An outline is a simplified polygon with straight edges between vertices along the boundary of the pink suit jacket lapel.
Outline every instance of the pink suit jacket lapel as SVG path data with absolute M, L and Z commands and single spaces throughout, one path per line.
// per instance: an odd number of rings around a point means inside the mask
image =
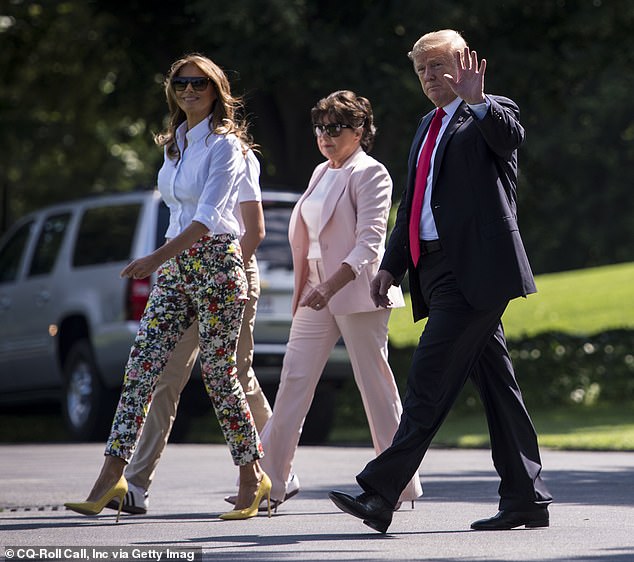
M 365 154 L 362 148 L 359 147 L 348 159 L 337 175 L 337 181 L 332 187 L 325 200 L 321 215 L 320 232 L 330 220 L 336 208 L 338 202 L 348 185 L 350 177 L 353 171 Z M 324 168 L 316 179 L 314 186 L 321 178 L 325 172 L 326 168 Z

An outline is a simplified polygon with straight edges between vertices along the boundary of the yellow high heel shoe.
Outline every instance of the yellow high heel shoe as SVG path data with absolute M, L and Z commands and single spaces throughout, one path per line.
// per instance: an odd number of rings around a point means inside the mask
M 270 494 L 272 486 L 271 480 L 266 473 L 264 473 L 258 485 L 255 498 L 251 505 L 247 508 L 237 510 L 233 510 L 222 514 L 219 517 L 224 520 L 241 520 L 254 517 L 258 514 L 259 504 L 266 495 L 268 506 L 268 517 L 271 517 L 271 503 Z
M 113 498 L 119 498 L 119 507 L 116 522 L 118 523 L 125 496 L 128 490 L 128 483 L 123 475 L 118 482 L 105 493 L 102 497 L 95 501 L 91 502 L 69 502 L 64 504 L 68 509 L 84 515 L 98 515 Z

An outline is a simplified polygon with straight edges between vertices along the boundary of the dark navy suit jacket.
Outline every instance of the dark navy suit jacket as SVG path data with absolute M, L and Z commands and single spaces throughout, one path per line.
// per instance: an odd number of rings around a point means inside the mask
M 533 276 L 518 228 L 516 200 L 517 180 L 517 149 L 524 140 L 525 132 L 519 121 L 519 109 L 513 101 L 505 97 L 488 95 L 491 104 L 485 116 L 480 121 L 475 117 L 466 103 L 462 102 L 453 116 L 440 141 L 433 164 L 432 211 L 443 250 L 460 289 L 467 301 L 476 309 L 486 309 L 497 306 L 514 298 L 536 292 Z M 419 280 L 409 253 L 408 228 L 418 152 L 433 115 L 433 110 L 421 120 L 410 149 L 407 184 L 398 211 L 395 226 L 389 239 L 381 267 L 391 273 L 399 285 L 408 269 L 414 321 L 426 317 L 429 311 L 420 291 Z

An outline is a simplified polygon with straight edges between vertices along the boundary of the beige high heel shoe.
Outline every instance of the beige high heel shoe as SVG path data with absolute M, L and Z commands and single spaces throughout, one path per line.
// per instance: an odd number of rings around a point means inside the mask
M 397 502 L 394 508 L 394 511 L 399 511 L 402 506 L 403 502 L 399 501 L 400 502 Z M 411 509 L 414 510 L 415 508 L 415 500 L 408 500 L 406 501 L 411 502 Z
M 271 517 L 271 505 L 270 494 L 272 486 L 271 480 L 266 473 L 263 473 L 262 478 L 259 483 L 254 500 L 248 508 L 234 510 L 221 514 L 219 517 L 224 520 L 241 520 L 255 517 L 258 513 L 258 509 L 261 501 L 266 495 L 268 507 L 268 517 Z
M 98 500 L 91 502 L 68 502 L 64 504 L 68 509 L 84 515 L 97 515 L 104 509 L 109 502 L 115 498 L 119 498 L 119 506 L 116 521 L 118 523 L 125 496 L 128 490 L 128 483 L 123 475 L 118 482 L 108 490 Z

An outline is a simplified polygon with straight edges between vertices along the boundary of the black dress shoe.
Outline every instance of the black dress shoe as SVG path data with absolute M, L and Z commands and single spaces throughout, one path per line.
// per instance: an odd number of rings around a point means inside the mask
M 475 530 L 508 530 L 525 525 L 526 528 L 549 527 L 549 513 L 547 508 L 530 511 L 510 511 L 504 510 L 500 511 L 493 517 L 476 521 L 471 524 L 471 528 Z
M 329 497 L 338 508 L 345 512 L 363 520 L 364 524 L 382 533 L 386 533 L 391 522 L 394 508 L 385 500 L 380 495 L 371 493 L 365 492 L 355 497 L 345 493 L 337 491 L 333 491 L 329 493 Z

